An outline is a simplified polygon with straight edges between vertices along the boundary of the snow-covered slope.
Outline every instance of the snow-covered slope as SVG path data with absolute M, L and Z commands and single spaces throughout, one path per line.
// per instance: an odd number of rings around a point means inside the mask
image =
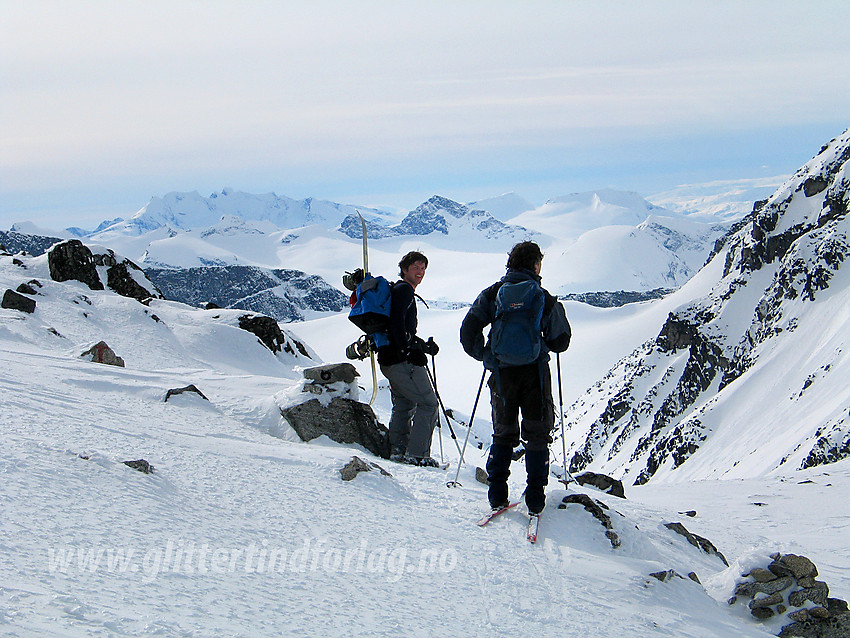
M 520 225 L 560 239 L 575 239 L 585 232 L 607 226 L 637 226 L 647 219 L 650 214 L 672 216 L 669 211 L 648 202 L 636 193 L 609 189 L 602 189 L 597 191 L 578 193 L 557 197 L 548 201 L 539 207 L 521 214 L 509 220 L 511 224 Z
M 487 211 L 497 219 L 504 221 L 509 220 L 525 212 L 535 208 L 533 204 L 526 200 L 516 193 L 505 193 L 505 194 L 476 201 L 467 203 L 468 208 Z
M 657 205 L 682 214 L 686 214 L 697 219 L 708 217 L 714 220 L 737 220 L 751 212 L 754 202 L 767 199 L 789 176 L 777 176 L 764 178 L 718 181 L 700 184 L 685 184 L 669 190 L 648 196 L 647 199 Z
M 728 236 L 714 259 L 677 294 L 686 302 L 673 310 L 656 336 L 620 362 L 570 409 L 572 469 L 588 467 L 636 481 L 752 476 L 786 468 L 790 470 L 831 462 L 850 455 L 850 427 L 847 416 L 850 399 L 848 345 L 850 330 L 850 271 L 842 267 L 849 253 L 847 209 L 850 201 L 850 132 L 843 133 L 783 185 Z
M 570 488 L 607 504 L 613 527 L 608 531 L 578 505 L 557 509 L 567 490 L 553 480 L 537 546 L 525 542 L 523 512 L 506 514 L 483 530 L 473 523 L 486 506 L 485 488 L 473 479 L 487 452 L 470 444 L 457 489 L 446 489 L 446 480 L 454 477 L 458 455 L 444 424 L 432 450 L 454 463 L 448 472 L 390 464 L 359 449 L 321 439 L 309 444 L 298 441 L 277 408 L 298 393 L 299 366 L 312 365 L 320 351 L 339 361 L 337 346 L 355 332 L 340 315 L 295 326 L 311 347 L 274 354 L 236 324 L 240 311 L 206 311 L 154 298 L 148 305 L 72 281 L 51 281 L 45 257 L 0 256 L 0 290 L 39 280 L 34 314 L 0 308 L 0 407 L 5 425 L 0 431 L 0 633 L 16 636 L 222 636 L 318 636 L 549 635 L 719 638 L 775 634 L 781 619 L 762 627 L 741 606 L 726 605 L 740 573 L 767 561 L 769 552 L 795 550 L 814 559 L 835 596 L 847 597 L 849 559 L 840 533 L 827 524 L 830 508 L 840 510 L 850 479 L 848 463 L 831 466 L 829 478 L 814 469 L 796 475 L 812 482 L 802 485 L 779 476 L 725 484 L 721 481 L 629 489 L 625 502 L 589 488 Z M 465 374 L 474 365 L 454 343 L 463 311 L 423 310 L 421 322 L 442 343 L 438 372 L 444 398 L 462 414 L 470 407 L 479 374 Z M 603 311 L 569 304 L 578 349 L 605 358 L 618 356 L 622 343 L 591 343 L 597 335 L 617 335 L 625 341 L 642 337 L 622 330 L 646 313 L 658 312 L 651 306 Z M 693 532 L 710 537 L 732 565 L 702 552 L 662 524 L 680 520 Z M 123 369 L 80 359 L 81 350 L 102 338 L 127 362 Z M 344 483 L 337 471 L 355 454 L 385 467 L 393 477 L 370 472 Z M 825 510 L 800 519 L 791 504 L 805 498 L 817 498 Z M 210 401 L 188 394 L 163 402 L 167 390 L 194 383 Z M 682 575 L 694 572 L 704 585 L 677 576 L 663 583 L 648 574 L 671 569 Z M 384 384 L 375 409 L 386 424 L 390 398 Z M 156 470 L 145 476 L 122 462 L 145 458 Z M 482 408 L 475 423 L 476 439 L 488 433 L 487 410 Z M 517 496 L 523 484 L 519 463 L 510 485 Z M 753 507 L 753 496 L 776 507 Z M 581 368 L 565 376 L 593 374 Z M 617 534 L 616 549 L 605 531 Z

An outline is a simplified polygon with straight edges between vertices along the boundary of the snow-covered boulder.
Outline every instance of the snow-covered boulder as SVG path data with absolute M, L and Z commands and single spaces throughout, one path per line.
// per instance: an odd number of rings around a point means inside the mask
M 389 433 L 386 427 L 378 421 L 371 407 L 367 404 L 343 398 L 335 397 L 326 405 L 318 399 L 314 399 L 288 407 L 281 408 L 282 415 L 303 441 L 310 441 L 324 435 L 336 442 L 348 445 L 359 445 L 375 455 L 384 458 L 389 458 L 390 454 Z

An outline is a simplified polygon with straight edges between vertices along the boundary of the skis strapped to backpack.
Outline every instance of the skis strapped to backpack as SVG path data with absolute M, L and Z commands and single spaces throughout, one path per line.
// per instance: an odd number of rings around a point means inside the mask
M 363 267 L 345 275 L 343 279 L 344 286 L 353 291 L 350 300 L 351 308 L 348 319 L 365 333 L 359 340 L 346 348 L 346 356 L 351 359 L 361 359 L 370 358 L 373 386 L 369 406 L 376 400 L 378 386 L 375 357 L 378 348 L 389 343 L 388 335 L 392 285 L 383 276 L 374 277 L 369 273 L 367 228 L 365 220 L 359 212 L 362 230 Z

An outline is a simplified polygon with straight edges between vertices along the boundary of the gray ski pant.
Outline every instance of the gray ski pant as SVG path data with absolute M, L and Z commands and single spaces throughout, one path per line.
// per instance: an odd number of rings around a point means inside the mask
M 438 402 L 426 369 L 406 362 L 381 367 L 381 371 L 390 383 L 393 408 L 389 428 L 389 438 L 392 451 L 405 451 L 407 455 L 422 458 L 431 456 L 432 433 L 438 418 Z

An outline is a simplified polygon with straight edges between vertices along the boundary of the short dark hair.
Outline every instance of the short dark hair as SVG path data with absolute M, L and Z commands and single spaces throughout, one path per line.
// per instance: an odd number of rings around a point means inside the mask
M 420 252 L 416 251 L 411 251 L 404 256 L 399 263 L 400 277 L 404 277 L 404 270 L 408 269 L 412 264 L 418 261 L 424 262 L 427 269 L 428 264 L 428 260 L 426 256 Z
M 519 269 L 534 270 L 535 264 L 542 261 L 543 255 L 539 246 L 535 242 L 529 241 L 525 241 L 514 245 L 509 254 L 507 265 L 507 269 Z

